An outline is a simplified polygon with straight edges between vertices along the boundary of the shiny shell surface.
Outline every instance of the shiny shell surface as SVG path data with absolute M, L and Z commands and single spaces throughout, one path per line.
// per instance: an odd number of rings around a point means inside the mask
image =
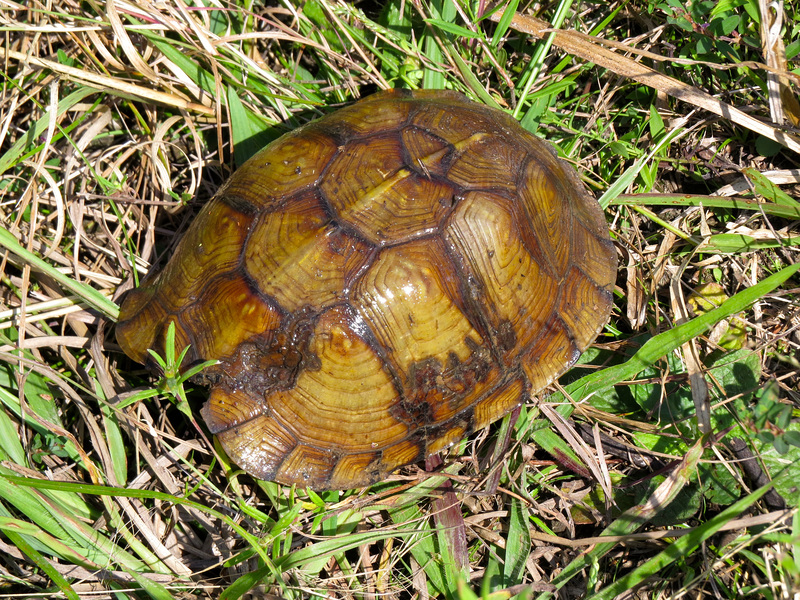
M 213 358 L 221 361 L 205 373 L 212 390 L 202 416 L 234 463 L 258 478 L 322 489 L 347 489 L 380 481 L 397 468 L 421 460 L 505 415 L 571 366 L 609 320 L 617 259 L 600 206 L 585 190 L 571 167 L 556 157 L 550 146 L 523 130 L 510 116 L 447 91 L 390 91 L 376 94 L 280 137 L 239 168 L 197 216 L 164 269 L 125 297 L 116 336 L 123 350 L 136 361 L 148 362 L 148 347 L 162 354 L 167 326 L 175 323 L 177 350 L 190 346 L 184 366 Z

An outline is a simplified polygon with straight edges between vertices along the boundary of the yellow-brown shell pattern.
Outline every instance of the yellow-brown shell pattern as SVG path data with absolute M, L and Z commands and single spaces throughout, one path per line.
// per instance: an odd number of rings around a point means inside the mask
M 135 360 L 146 363 L 148 347 L 162 353 L 167 326 L 174 321 L 178 349 L 190 345 L 187 364 L 214 358 L 221 362 L 205 374 L 213 386 L 202 414 L 233 462 L 258 478 L 322 489 L 347 489 L 380 481 L 397 468 L 418 461 L 502 417 L 571 366 L 604 326 L 611 310 L 617 258 L 600 207 L 548 145 L 523 130 L 510 116 L 447 91 L 390 91 L 376 94 L 279 138 L 243 165 L 200 212 L 163 271 L 126 296 L 117 330 L 119 345 Z

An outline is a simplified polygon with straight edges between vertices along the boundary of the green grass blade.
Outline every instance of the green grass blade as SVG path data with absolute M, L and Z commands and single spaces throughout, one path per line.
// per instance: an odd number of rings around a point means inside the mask
M 53 278 L 66 289 L 75 294 L 89 306 L 97 310 L 109 318 L 116 321 L 119 315 L 119 309 L 117 305 L 100 292 L 89 286 L 76 281 L 62 273 L 57 269 L 20 245 L 16 238 L 4 227 L 0 227 L 0 245 L 19 257 L 33 268 Z
M 9 532 L 27 536 L 36 540 L 44 547 L 45 547 L 54 555 L 90 569 L 98 568 L 93 564 L 84 556 L 76 552 L 70 545 L 66 544 L 61 540 L 47 533 L 32 523 L 22 520 L 4 516 L 0 516 L 0 531 Z
M 426 19 L 425 22 L 430 25 L 434 26 L 443 31 L 456 36 L 467 39 L 479 39 L 483 37 L 480 33 L 472 31 L 468 29 L 451 22 L 445 21 L 441 19 Z
M 492 46 L 495 47 L 499 44 L 499 42 L 506 33 L 515 15 L 520 0 L 510 0 L 503 10 L 503 14 L 498 22 L 491 41 Z M 498 5 L 498 10 L 501 5 Z
M 50 562 L 29 544 L 22 536 L 5 528 L 4 532 L 11 542 L 29 557 L 33 563 L 47 575 L 59 588 L 66 598 L 70 600 L 80 600 L 78 595 L 67 581 Z
M 529 101 L 529 93 L 538 80 L 544 65 L 545 60 L 552 46 L 553 34 L 551 33 L 545 38 L 539 41 L 529 61 L 525 71 L 521 78 L 522 88 L 519 102 L 513 114 L 514 118 L 520 120 L 527 129 L 533 128 L 531 122 L 537 109 L 533 107 L 520 119 L 523 108 Z M 572 4 L 572 0 L 561 0 L 551 20 L 552 28 L 560 28 L 568 15 Z
M 642 206 L 671 206 L 675 207 L 702 206 L 708 208 L 720 208 L 732 210 L 762 211 L 766 214 L 800 221 L 800 209 L 792 206 L 738 197 L 731 197 L 675 194 L 643 193 L 642 194 L 620 195 L 610 201 L 609 205 Z
M 24 514 L 28 520 L 37 525 L 37 527 L 58 539 L 66 539 L 70 537 L 65 528 L 67 524 L 62 522 L 33 491 L 25 488 L 21 489 L 14 484 L 8 483 L 5 479 L 7 472 L 4 468 L 0 473 L 0 496 L 9 506 L 13 506 L 20 514 Z
M 95 392 L 102 415 L 102 423 L 105 434 L 114 472 L 115 482 L 118 485 L 124 486 L 127 481 L 128 474 L 126 445 L 119 425 L 117 413 L 107 402 L 104 396 L 102 388 L 98 382 L 95 382 Z
M 759 250 L 784 247 L 788 248 L 792 246 L 800 246 L 800 235 L 780 237 L 769 239 L 758 239 L 749 235 L 739 234 L 728 234 L 725 233 L 712 235 L 704 239 L 697 251 L 712 254 L 737 254 Z
M 800 211 L 800 203 L 784 192 L 774 183 L 767 177 L 758 170 L 751 167 L 743 168 L 743 173 L 753 184 L 755 193 L 774 203 L 796 211 Z
M 26 148 L 41 136 L 47 129 L 50 118 L 50 114 L 45 114 L 35 122 L 32 128 L 28 131 L 26 135 L 20 136 L 18 140 L 4 153 L 0 157 L 0 177 L 12 166 L 19 160 Z M 58 102 L 56 112 L 58 117 L 90 95 L 99 93 L 96 89 L 87 87 L 82 87 L 63 98 Z
M 667 567 L 676 561 L 686 557 L 699 549 L 701 544 L 720 530 L 723 526 L 737 517 L 751 506 L 769 490 L 771 486 L 766 486 L 749 494 L 740 500 L 734 503 L 721 512 L 676 541 L 664 550 L 648 561 L 617 580 L 599 592 L 588 597 L 587 600 L 611 600 L 632 589 L 647 579 L 655 577 Z
M 175 600 L 175 597 L 163 586 L 161 584 L 150 579 L 138 572 L 133 570 L 130 570 L 126 571 L 149 596 L 155 600 Z
M 55 490 L 109 497 L 129 497 L 143 499 L 155 499 L 167 502 L 189 506 L 194 508 L 226 523 L 244 539 L 258 550 L 264 562 L 271 562 L 266 554 L 262 552 L 261 545 L 257 538 L 244 529 L 235 519 L 221 512 L 197 502 L 155 490 L 121 488 L 108 486 L 92 485 L 32 478 L 0 473 L 0 481 L 5 480 L 15 485 L 40 489 Z
M 254 587 L 262 582 L 270 576 L 272 569 L 270 566 L 262 566 L 254 570 L 246 573 L 236 579 L 236 581 L 224 590 L 222 592 L 219 597 L 220 600 L 236 600 L 243 597 Z
M 675 350 L 688 341 L 710 330 L 715 324 L 728 317 L 744 310 L 753 303 L 782 284 L 800 270 L 800 263 L 787 267 L 729 298 L 718 307 L 681 325 L 657 335 L 649 340 L 625 363 L 594 372 L 565 387 L 566 393 L 576 402 L 581 400 L 596 392 L 610 387 L 623 381 L 632 379 L 645 368 L 652 365 L 663 356 Z M 571 405 L 563 404 L 558 409 L 566 416 L 572 412 Z M 559 392 L 550 396 L 553 402 L 565 401 L 563 395 Z
M 197 62 L 193 60 L 179 49 L 181 47 L 173 40 L 168 40 L 152 32 L 146 30 L 142 30 L 141 34 L 145 37 L 167 58 L 198 86 L 213 97 L 216 97 L 217 93 L 214 76 L 205 69 Z
M 685 132 L 682 128 L 676 128 L 666 134 L 661 136 L 653 145 L 647 155 L 637 160 L 619 177 L 614 182 L 601 196 L 598 201 L 603 209 L 607 208 L 610 202 L 631 186 L 641 171 L 648 165 L 649 165 L 655 156 L 661 152 Z
M 20 441 L 18 430 L 10 418 L 5 410 L 0 410 L 0 461 L 9 460 L 18 465 L 27 465 L 27 460 L 25 451 Z M 2 400 L 0 400 L 0 405 L 2 404 Z
M 506 538 L 505 557 L 503 568 L 503 577 L 506 587 L 510 587 L 522 583 L 526 564 L 532 545 L 528 516 L 528 508 L 519 497 L 511 498 L 509 513 L 509 526 Z
M 602 531 L 601 536 L 623 536 L 634 532 L 655 516 L 658 511 L 670 504 L 696 473 L 696 468 L 703 453 L 703 443 L 697 442 L 689 451 L 678 466 L 674 468 L 669 477 L 659 486 L 646 503 L 632 507 Z M 566 566 L 551 582 L 558 590 L 583 570 L 596 563 L 616 546 L 618 542 L 614 541 L 596 543 L 590 551 L 579 556 Z
M 393 521 L 409 529 L 413 529 L 415 534 L 411 541 L 410 553 L 420 565 L 428 579 L 428 583 L 434 593 L 439 594 L 452 595 L 452 588 L 448 583 L 446 575 L 440 562 L 436 559 L 437 553 L 435 532 L 431 529 L 425 516 L 417 506 L 411 505 L 398 508 L 389 511 Z
M 452 0 L 433 0 L 429 7 L 436 21 L 454 23 L 458 12 Z M 430 64 L 438 66 L 444 64 L 444 56 L 435 36 L 426 27 L 423 45 L 424 53 Z M 426 67 L 423 73 L 422 88 L 427 89 L 442 89 L 446 87 L 444 75 L 440 69 Z M 442 31 L 442 42 L 446 43 L 450 38 Z
M 477 77 L 472 72 L 468 64 L 457 54 L 453 54 L 452 58 L 468 85 L 470 90 L 486 105 L 499 109 L 500 107 L 496 101 L 484 88 Z
M 241 165 L 264 146 L 258 139 L 258 135 L 264 131 L 266 125 L 242 103 L 233 85 L 227 87 L 227 100 L 230 113 L 231 126 L 234 148 L 234 153 L 236 165 Z
M 384 540 L 389 537 L 408 537 L 416 534 L 416 531 L 383 531 L 378 530 L 362 533 L 355 533 L 324 540 L 294 551 L 275 560 L 275 566 L 283 572 L 293 568 L 300 568 L 312 561 L 317 561 L 324 557 L 329 557 L 355 548 Z

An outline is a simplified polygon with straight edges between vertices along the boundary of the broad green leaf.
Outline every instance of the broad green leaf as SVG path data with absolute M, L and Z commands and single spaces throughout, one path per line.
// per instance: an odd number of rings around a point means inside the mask
M 786 501 L 789 507 L 796 507 L 800 505 L 800 487 L 798 483 L 800 479 L 800 447 L 793 444 L 786 444 L 785 452 L 780 453 L 773 443 L 759 440 L 755 440 L 756 453 L 765 466 L 768 474 L 776 489 Z M 795 435 L 800 434 L 800 423 L 792 423 L 787 430 Z

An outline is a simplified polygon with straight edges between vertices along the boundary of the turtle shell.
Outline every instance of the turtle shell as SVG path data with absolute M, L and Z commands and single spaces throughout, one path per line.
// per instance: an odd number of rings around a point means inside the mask
M 125 297 L 116 336 L 126 355 L 147 363 L 149 348 L 163 353 L 167 326 L 175 323 L 177 349 L 189 346 L 185 365 L 216 358 L 220 362 L 205 373 L 212 390 L 201 414 L 234 463 L 258 478 L 322 489 L 347 489 L 380 481 L 397 468 L 423 459 L 498 419 L 549 384 L 575 362 L 609 319 L 617 258 L 599 205 L 585 190 L 572 168 L 557 158 L 551 147 L 522 129 L 512 117 L 448 91 L 388 91 L 374 95 L 282 136 L 245 163 L 201 210 L 164 269 Z

